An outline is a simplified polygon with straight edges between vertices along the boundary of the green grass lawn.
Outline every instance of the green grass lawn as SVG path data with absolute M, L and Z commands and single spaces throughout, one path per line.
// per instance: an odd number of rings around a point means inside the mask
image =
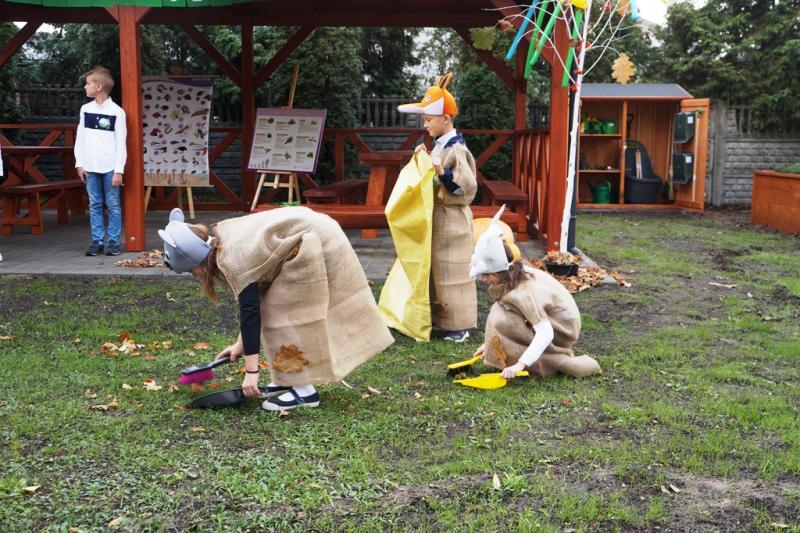
M 347 383 L 323 386 L 320 409 L 296 410 L 283 418 L 262 410 L 256 400 L 229 410 L 195 411 L 183 407 L 194 395 L 187 387 L 172 390 L 182 366 L 210 360 L 237 335 L 232 295 L 223 292 L 219 308 L 207 304 L 194 281 L 0 276 L 0 531 L 306 531 L 310 530 L 551 531 L 800 531 L 800 238 L 753 229 L 734 214 L 719 212 L 706 215 L 646 214 L 580 214 L 579 245 L 601 265 L 624 273 L 632 288 L 598 287 L 576 295 L 585 325 L 576 352 L 597 358 L 604 375 L 584 380 L 558 377 L 541 381 L 517 380 L 503 390 L 483 391 L 452 385 L 445 364 L 470 356 L 483 337 L 478 330 L 467 344 L 417 343 L 396 334 L 397 343 L 349 375 Z M 144 346 L 137 354 L 105 355 L 100 346 L 126 332 Z M 232 365 L 217 372 L 221 388 L 238 386 L 242 377 Z M 482 319 L 491 304 L 480 286 Z M 107 412 L 90 407 L 114 402 Z M 146 390 L 147 379 L 164 388 Z

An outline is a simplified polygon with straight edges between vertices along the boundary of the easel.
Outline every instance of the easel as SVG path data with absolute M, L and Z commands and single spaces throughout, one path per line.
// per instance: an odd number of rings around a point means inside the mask
M 251 206 L 251 212 L 255 209 L 267 176 L 272 173 L 273 177 L 271 184 L 273 189 L 284 188 L 288 188 L 288 202 L 293 202 L 294 195 L 296 194 L 298 203 L 301 199 L 299 185 L 296 173 L 290 172 L 259 172 L 259 180 Z M 293 103 L 299 72 L 299 63 L 294 65 L 291 80 L 290 89 L 287 106 L 283 107 L 290 109 L 293 107 Z M 282 176 L 288 176 L 287 182 L 283 182 Z
M 186 189 L 187 197 L 189 208 L 189 217 L 192 221 L 195 217 L 192 191 L 192 187 L 186 187 L 176 186 L 177 202 L 178 208 L 183 209 L 183 196 L 181 192 L 182 187 Z M 144 202 L 144 210 L 146 213 L 152 192 L 153 186 L 146 186 L 146 190 Z

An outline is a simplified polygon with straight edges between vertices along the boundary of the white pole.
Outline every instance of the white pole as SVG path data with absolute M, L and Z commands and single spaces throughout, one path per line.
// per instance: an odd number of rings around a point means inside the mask
M 572 122 L 570 132 L 570 142 L 566 193 L 559 244 L 560 252 L 567 252 L 567 239 L 570 220 L 572 199 L 574 194 L 574 184 L 576 172 L 576 160 L 578 125 L 580 121 L 579 115 L 581 90 L 585 60 L 586 48 L 592 0 L 587 0 L 582 30 L 581 47 L 576 64 L 578 72 L 575 83 L 576 88 L 573 105 L 572 116 Z

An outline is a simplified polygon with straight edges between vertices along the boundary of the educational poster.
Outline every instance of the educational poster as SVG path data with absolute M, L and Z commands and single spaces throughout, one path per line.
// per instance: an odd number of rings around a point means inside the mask
M 313 174 L 317 163 L 326 114 L 326 109 L 261 108 L 257 109 L 253 140 L 248 168 L 254 170 L 277 172 L 301 172 Z
M 208 142 L 212 88 L 214 79 L 210 77 L 175 76 L 171 77 L 143 77 L 144 180 L 145 186 L 171 186 L 210 187 L 208 155 Z

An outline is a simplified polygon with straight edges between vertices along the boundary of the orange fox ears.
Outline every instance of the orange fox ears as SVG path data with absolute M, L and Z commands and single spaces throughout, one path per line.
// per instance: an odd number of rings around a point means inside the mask
M 437 86 L 444 90 L 445 89 L 446 89 L 448 85 L 452 78 L 452 72 L 450 72 L 443 76 L 441 76 L 437 77 L 435 84 L 435 86 Z

